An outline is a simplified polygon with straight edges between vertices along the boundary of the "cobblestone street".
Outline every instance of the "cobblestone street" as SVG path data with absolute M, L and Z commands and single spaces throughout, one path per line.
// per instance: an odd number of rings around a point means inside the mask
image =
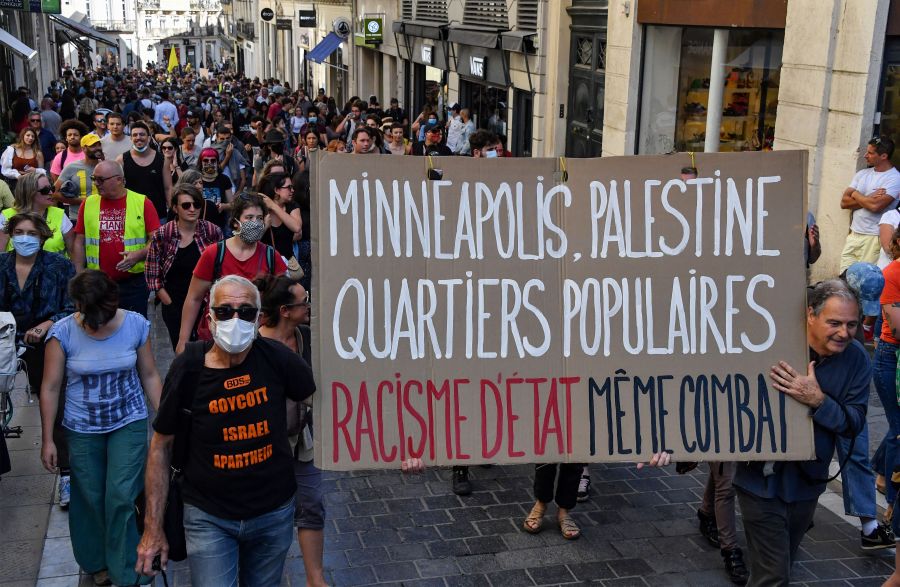
M 701 497 L 705 466 L 683 477 L 670 470 L 638 470 L 632 465 L 592 465 L 592 499 L 572 511 L 583 531 L 580 541 L 565 541 L 553 523 L 554 509 L 548 510 L 544 532 L 536 536 L 525 533 L 520 526 L 533 502 L 531 488 L 533 466 L 472 467 L 474 494 L 461 498 L 450 492 L 449 469 L 431 469 L 421 476 L 403 476 L 393 471 L 324 474 L 327 509 L 325 558 L 328 580 L 337 587 L 374 584 L 416 586 L 494 585 L 501 586 L 579 584 L 593 582 L 604 585 L 729 585 L 719 552 L 708 545 L 697 530 L 695 511 Z M 26 428 L 22 439 L 10 440 L 14 470 L 0 482 L 0 587 L 70 587 L 91 585 L 90 577 L 79 577 L 68 538 L 67 515 L 51 504 L 53 479 L 40 468 L 37 403 L 20 409 L 16 420 Z M 803 542 L 792 580 L 800 585 L 880 585 L 893 568 L 893 549 L 869 556 L 859 549 L 858 521 L 844 519 L 833 512 L 842 510 L 840 496 L 830 491 L 822 497 L 813 528 Z M 154 342 L 161 371 L 165 372 L 172 357 L 161 320 L 154 316 Z M 286 567 L 283 585 L 305 585 L 303 563 L 295 542 Z M 885 429 L 883 412 L 873 392 L 870 402 L 871 439 L 880 438 Z M 183 587 L 191 584 L 186 563 L 171 564 L 168 585 Z

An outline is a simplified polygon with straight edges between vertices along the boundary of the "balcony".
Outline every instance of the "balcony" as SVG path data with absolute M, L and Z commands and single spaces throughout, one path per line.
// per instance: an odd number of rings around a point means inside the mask
M 215 11 L 221 9 L 221 2 L 218 0 L 190 0 L 189 7 L 190 10 L 195 11 L 203 10 L 210 11 Z
M 91 25 L 97 30 L 103 32 L 133 32 L 135 29 L 135 20 L 123 20 L 121 21 L 91 21 Z
M 156 10 L 160 9 L 160 0 L 137 0 L 137 8 L 140 9 L 156 9 Z
M 250 22 L 245 22 L 239 21 L 236 26 L 237 35 L 241 36 L 248 40 L 252 40 L 255 39 L 255 30 L 254 23 Z

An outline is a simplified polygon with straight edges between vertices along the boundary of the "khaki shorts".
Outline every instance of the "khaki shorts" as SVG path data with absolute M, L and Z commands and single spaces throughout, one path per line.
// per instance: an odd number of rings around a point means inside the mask
M 842 273 L 851 265 L 856 262 L 861 262 L 876 263 L 879 257 L 881 248 L 879 235 L 868 235 L 854 232 L 850 232 L 846 238 L 845 245 L 842 251 L 840 265 L 840 273 Z

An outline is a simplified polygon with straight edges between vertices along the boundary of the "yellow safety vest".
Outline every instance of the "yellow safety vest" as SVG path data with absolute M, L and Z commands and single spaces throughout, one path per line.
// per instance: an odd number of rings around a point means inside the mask
M 144 204 L 146 196 L 126 189 L 126 209 L 124 233 L 124 252 L 141 251 L 147 245 L 147 238 L 144 217 Z M 100 270 L 100 203 L 101 197 L 97 195 L 92 195 L 85 199 L 83 216 L 85 233 L 85 255 L 87 268 Z M 144 261 L 135 264 L 128 272 L 136 274 L 143 273 L 144 269 Z
M 65 213 L 63 209 L 52 206 L 47 209 L 46 221 L 53 234 L 51 238 L 46 241 L 43 246 L 43 250 L 50 252 L 65 253 L 65 245 L 62 232 L 62 224 Z M 8 208 L 1 211 L 7 222 L 19 212 L 13 208 Z M 11 237 L 7 244 L 6 251 L 12 251 L 13 247 Z

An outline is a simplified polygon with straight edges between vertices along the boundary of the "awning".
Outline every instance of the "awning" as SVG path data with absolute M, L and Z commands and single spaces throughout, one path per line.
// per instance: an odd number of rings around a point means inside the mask
M 80 36 L 86 36 L 98 42 L 106 44 L 110 46 L 118 48 L 118 43 L 113 39 L 97 31 L 91 27 L 61 15 L 49 14 L 50 19 L 76 33 Z
M 534 38 L 537 33 L 532 31 L 509 31 L 501 34 L 501 46 L 503 50 L 526 53 L 532 53 L 535 51 Z
M 314 48 L 307 53 L 307 59 L 316 63 L 321 63 L 331 55 L 339 46 L 344 40 L 334 32 L 330 32 L 327 36 L 320 41 Z
M 71 43 L 77 46 L 82 51 L 90 53 L 92 50 L 89 43 L 61 29 L 55 29 L 56 39 L 59 44 Z
M 446 28 L 447 23 L 442 23 L 427 21 L 410 20 L 408 21 L 395 21 L 392 26 L 394 32 L 403 34 L 409 36 L 440 40 L 444 38 L 442 31 Z
M 4 29 L 0 29 L 0 45 L 1 43 L 26 60 L 30 60 L 37 55 L 37 51 L 29 47 L 17 39 Z
M 450 26 L 447 38 L 450 42 L 478 47 L 489 48 L 497 48 L 500 34 L 502 31 L 485 27 L 465 26 Z

